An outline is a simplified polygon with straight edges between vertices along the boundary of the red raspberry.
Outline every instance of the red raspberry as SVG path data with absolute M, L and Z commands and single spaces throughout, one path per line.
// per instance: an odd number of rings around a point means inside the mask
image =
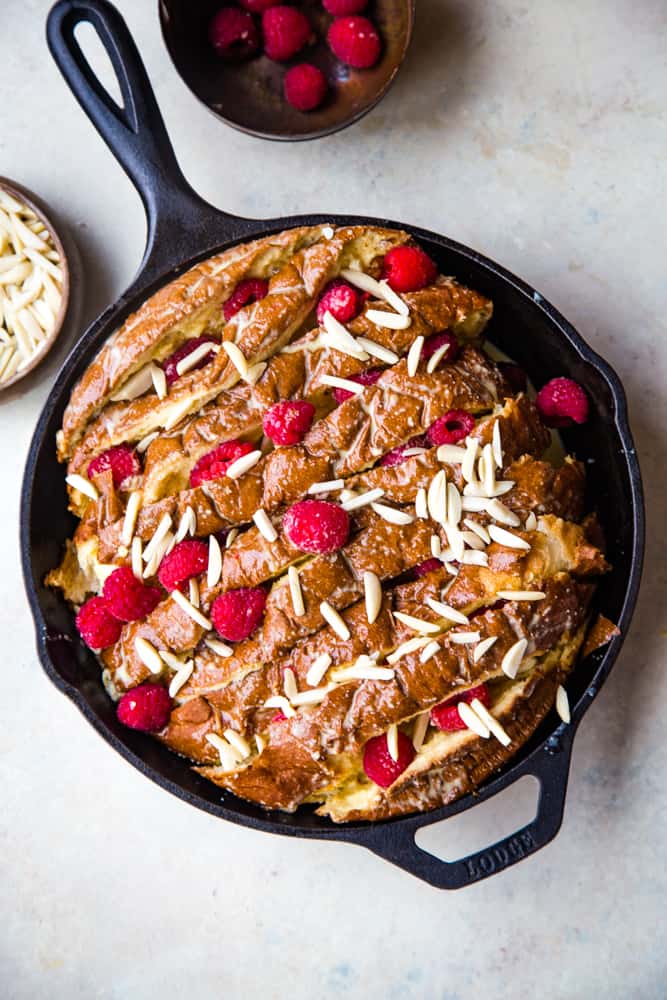
M 475 426 L 475 418 L 464 410 L 450 410 L 434 422 L 428 429 L 426 433 L 427 438 L 433 446 L 444 444 L 455 444 L 462 440 L 471 433 Z
M 379 36 L 376 29 L 370 20 L 362 16 L 348 16 L 335 19 L 328 30 L 327 40 L 330 48 L 336 57 L 342 62 L 354 68 L 360 69 L 369 68 L 377 62 L 380 56 L 381 44 Z
M 431 572 L 441 569 L 443 564 L 438 558 L 432 558 L 416 565 L 412 570 L 412 575 L 416 578 L 420 578 Z
M 349 534 L 350 522 L 348 513 L 336 504 L 326 501 L 309 499 L 295 503 L 286 513 L 283 520 L 283 528 L 290 542 L 303 551 L 311 553 L 328 553 L 340 549 L 346 542 Z
M 385 279 L 396 292 L 405 293 L 419 290 L 433 283 L 437 275 L 437 267 L 431 259 L 421 248 L 413 246 L 399 246 L 393 248 L 385 255 L 383 268 Z
M 257 301 L 263 299 L 268 293 L 269 285 L 267 281 L 263 279 L 245 279 L 238 283 L 229 299 L 224 303 L 223 310 L 225 321 L 228 322 L 248 303 Z
M 365 745 L 363 755 L 363 768 L 368 778 L 378 786 L 386 788 L 393 784 L 412 762 L 415 756 L 415 751 L 409 738 L 399 730 L 398 735 L 398 760 L 394 761 L 389 752 L 386 734 L 370 739 Z
M 525 371 L 519 366 L 515 364 L 507 362 L 498 362 L 497 365 L 501 371 L 503 376 L 508 383 L 513 392 L 517 393 L 526 391 L 527 387 L 527 377 Z
M 210 609 L 210 616 L 219 635 L 226 640 L 236 642 L 246 639 L 253 633 L 260 623 L 264 613 L 266 602 L 266 592 L 260 587 L 250 588 L 245 587 L 227 591 L 216 598 Z
M 417 447 L 431 447 L 425 436 L 421 435 L 410 439 L 405 444 L 401 445 L 384 455 L 380 460 L 379 466 L 396 466 L 406 461 L 411 457 L 404 454 L 406 450 Z
M 301 400 L 296 401 L 284 401 L 271 406 L 264 415 L 263 422 L 264 433 L 277 445 L 293 445 L 299 443 L 312 425 L 315 409 L 311 403 Z
M 478 699 L 487 709 L 490 705 L 490 700 L 488 688 L 485 684 L 481 684 L 447 700 L 431 710 L 431 721 L 438 729 L 449 732 L 467 729 L 458 712 L 457 705 L 462 701 L 470 704 L 474 699 Z
M 383 369 L 378 368 L 364 371 L 356 375 L 348 376 L 348 380 L 367 386 L 375 384 L 383 373 Z M 334 388 L 333 393 L 335 400 L 338 405 L 353 397 L 354 393 L 342 388 Z
M 112 572 L 105 582 L 103 589 L 103 595 L 109 612 L 116 618 L 124 622 L 139 620 L 150 614 L 155 608 L 162 598 L 162 591 L 157 587 L 147 586 L 137 579 L 129 566 L 122 566 Z
M 201 541 L 194 539 L 187 539 L 176 544 L 172 550 L 162 560 L 158 570 L 158 578 L 163 587 L 169 592 L 181 588 L 186 581 L 205 572 L 208 565 L 208 545 Z
M 260 36 L 257 26 L 250 13 L 237 8 L 228 6 L 220 9 L 212 19 L 209 25 L 208 34 L 210 43 L 218 55 L 225 59 L 234 60 L 243 60 L 253 55 L 258 51 L 260 44 Z
M 351 322 L 360 313 L 363 303 L 363 298 L 359 291 L 342 279 L 335 279 L 327 284 L 317 306 L 317 320 L 321 326 L 324 321 L 324 315 L 328 311 L 341 323 Z
M 205 335 L 200 337 L 191 339 L 186 341 L 163 362 L 162 366 L 165 373 L 167 384 L 171 385 L 181 377 L 177 371 L 177 367 L 178 363 L 186 358 L 196 349 L 203 344 L 209 343 L 214 344 L 218 343 L 212 336 Z M 207 365 L 213 360 L 214 354 L 212 352 L 205 355 L 191 370 L 197 370 Z
M 589 407 L 588 400 L 585 392 L 579 384 L 568 378 L 561 377 L 550 380 L 539 392 L 535 400 L 536 407 L 544 423 L 551 427 L 563 427 L 585 423 L 588 417 Z
M 264 36 L 264 51 L 268 58 L 278 61 L 285 61 L 291 58 L 304 46 L 311 36 L 311 29 L 309 21 L 301 11 L 289 6 L 279 5 L 269 9 L 263 14 L 262 21 Z
M 286 100 L 296 109 L 303 112 L 313 110 L 322 104 L 327 94 L 327 81 L 321 70 L 309 63 L 302 63 L 293 67 L 286 72 L 284 80 L 284 92 Z
M 190 472 L 190 485 L 193 489 L 204 482 L 221 478 L 225 475 L 227 468 L 236 460 L 254 450 L 253 445 L 247 442 L 234 440 L 224 442 L 216 448 L 201 457 Z
M 128 478 L 141 474 L 140 462 L 134 450 L 124 443 L 110 448 L 94 458 L 88 465 L 88 477 L 90 478 L 99 473 L 111 469 L 114 487 L 119 488 Z
M 238 0 L 241 6 L 252 13 L 257 14 L 261 14 L 266 10 L 273 6 L 276 6 L 281 0 Z
M 159 684 L 151 683 L 146 683 L 135 688 L 124 694 L 117 705 L 117 716 L 120 722 L 127 727 L 144 732 L 156 732 L 164 728 L 169 719 L 172 702 L 167 690 Z
M 426 339 L 423 346 L 421 355 L 422 359 L 427 360 L 431 358 L 438 350 L 446 344 L 448 345 L 448 349 L 445 353 L 440 363 L 449 363 L 454 361 L 459 354 L 460 346 L 456 337 L 449 332 L 445 331 L 438 334 L 432 335 Z
M 323 0 L 323 5 L 327 12 L 335 16 L 345 16 L 357 14 L 363 10 L 367 5 L 368 0 Z
M 123 624 L 116 618 L 112 616 L 103 597 L 98 596 L 90 599 L 82 606 L 76 618 L 76 626 L 85 643 L 93 650 L 99 650 L 112 645 L 119 640 Z

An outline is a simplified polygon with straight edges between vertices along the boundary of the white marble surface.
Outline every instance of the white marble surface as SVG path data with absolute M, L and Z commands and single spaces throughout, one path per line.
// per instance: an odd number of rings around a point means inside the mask
M 268 145 L 219 126 L 188 94 L 165 57 L 154 2 L 120 2 L 141 48 L 186 174 L 204 195 L 224 207 L 255 216 L 314 210 L 384 213 L 444 232 L 487 253 L 532 282 L 557 304 L 625 379 L 648 494 L 650 546 L 639 609 L 619 663 L 578 734 L 564 827 L 554 844 L 506 873 L 454 895 L 435 891 L 359 849 L 272 837 L 243 830 L 191 809 L 146 781 L 103 743 L 40 672 L 19 573 L 17 531 L 19 484 L 29 437 L 63 351 L 20 391 L 0 398 L 0 626 L 3 639 L 3 695 L 0 701 L 0 902 L 0 995 L 14 1000 L 91 998 L 330 997 L 473 998 L 591 998 L 657 1000 L 665 996 L 665 641 L 664 450 L 667 277 L 665 272 L 667 24 L 662 0 L 561 0 L 419 0 L 419 26 L 407 64 L 389 98 L 360 125 L 338 136 L 307 145 Z M 63 84 L 43 44 L 45 0 L 3 0 L 0 48 L 0 171 L 39 191 L 72 229 L 85 263 L 85 321 L 120 293 L 140 260 L 144 224 L 138 199 Z M 499 801 L 491 818 L 468 814 L 468 835 L 478 839 L 512 827 L 516 802 Z

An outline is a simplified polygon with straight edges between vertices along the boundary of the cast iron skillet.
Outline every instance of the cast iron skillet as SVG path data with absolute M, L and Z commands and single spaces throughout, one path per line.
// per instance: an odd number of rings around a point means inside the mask
M 524 366 L 537 384 L 565 372 L 584 384 L 592 402 L 590 423 L 563 438 L 588 464 L 591 499 L 600 512 L 614 569 L 600 584 L 596 605 L 626 633 L 638 591 L 643 553 L 644 520 L 640 474 L 628 425 L 624 393 L 616 375 L 549 303 L 520 280 L 475 252 L 439 235 L 386 220 L 341 216 L 288 217 L 259 222 L 231 216 L 205 203 L 188 185 L 177 164 L 139 54 L 120 15 L 106 0 L 59 0 L 48 18 L 48 39 L 51 51 L 73 92 L 137 188 L 143 200 L 148 220 L 147 247 L 139 272 L 130 288 L 92 324 L 66 361 L 43 410 L 30 449 L 22 491 L 21 540 L 25 582 L 36 625 L 40 659 L 49 677 L 75 704 L 110 745 L 148 777 L 182 799 L 217 816 L 256 829 L 295 836 L 344 841 L 363 846 L 436 887 L 455 888 L 479 880 L 538 850 L 554 837 L 561 825 L 573 737 L 577 726 L 619 654 L 622 636 L 581 662 L 568 683 L 573 723 L 560 725 L 554 712 L 505 768 L 481 787 L 478 793 L 430 813 L 382 822 L 338 826 L 305 808 L 292 815 L 266 811 L 226 793 L 193 773 L 188 763 L 146 736 L 123 728 L 116 722 L 114 707 L 101 685 L 98 662 L 76 636 L 72 613 L 59 595 L 43 587 L 44 574 L 59 561 L 64 540 L 73 532 L 74 520 L 68 512 L 63 470 L 55 458 L 55 436 L 72 388 L 108 336 L 157 288 L 198 261 L 240 241 L 307 224 L 396 226 L 409 229 L 446 272 L 495 300 L 496 315 L 489 333 L 494 342 Z M 529 825 L 486 849 L 454 862 L 443 862 L 417 847 L 414 834 L 421 828 L 460 812 L 495 794 L 526 774 L 534 775 L 542 785 L 536 817 Z M 73 30 L 82 20 L 92 23 L 110 56 L 121 87 L 125 108 L 118 108 L 92 73 L 75 39 Z

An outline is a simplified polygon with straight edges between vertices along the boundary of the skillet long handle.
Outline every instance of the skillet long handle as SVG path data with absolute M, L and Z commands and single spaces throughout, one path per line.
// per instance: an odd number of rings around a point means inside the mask
M 575 727 L 564 727 L 558 738 L 557 752 L 542 751 L 540 755 L 517 770 L 516 779 L 524 775 L 532 775 L 539 779 L 540 791 L 536 816 L 531 822 L 513 834 L 477 852 L 451 862 L 441 860 L 418 846 L 414 836 L 420 829 L 430 825 L 428 814 L 417 815 L 410 820 L 368 827 L 362 840 L 370 850 L 438 889 L 457 889 L 472 884 L 513 865 L 545 846 L 556 836 L 562 823 Z M 465 808 L 465 800 L 461 800 L 460 808 L 455 813 Z
M 157 277 L 160 269 L 173 263 L 174 248 L 182 248 L 181 258 L 190 250 L 207 249 L 207 228 L 210 224 L 212 242 L 218 244 L 242 234 L 248 223 L 213 207 L 197 195 L 185 178 L 177 161 L 141 57 L 124 19 L 113 5 L 105 0 L 59 0 L 50 11 L 47 23 L 47 41 L 52 55 L 74 95 L 136 187 L 143 201 L 148 223 L 147 244 L 141 270 Z M 120 108 L 94 73 L 75 36 L 75 28 L 83 22 L 91 24 L 108 54 L 119 84 L 123 104 Z

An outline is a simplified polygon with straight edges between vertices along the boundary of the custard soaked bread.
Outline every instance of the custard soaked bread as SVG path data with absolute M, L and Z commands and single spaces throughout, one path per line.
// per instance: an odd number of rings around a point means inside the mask
M 66 463 L 70 506 L 80 521 L 59 568 L 47 578 L 76 607 L 79 632 L 101 660 L 103 682 L 125 725 L 150 732 L 222 788 L 272 809 L 293 810 L 308 802 L 335 821 L 378 819 L 436 807 L 474 788 L 518 750 L 556 703 L 567 716 L 563 679 L 575 663 L 588 626 L 595 580 L 608 569 L 591 517 L 584 518 L 585 469 L 572 456 L 552 463 L 551 435 L 513 365 L 496 364 L 483 348 L 483 331 L 493 311 L 488 299 L 439 274 L 429 257 L 401 231 L 319 226 L 293 230 L 227 251 L 198 265 L 151 297 L 107 343 L 73 392 L 58 438 L 58 455 Z

